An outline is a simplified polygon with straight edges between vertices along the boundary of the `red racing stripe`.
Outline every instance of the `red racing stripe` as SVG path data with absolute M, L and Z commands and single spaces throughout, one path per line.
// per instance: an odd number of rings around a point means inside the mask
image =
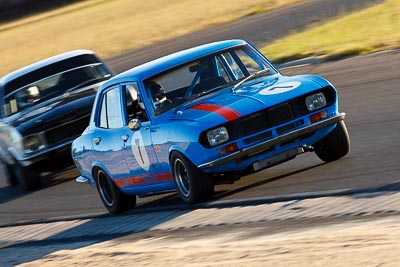
M 173 179 L 173 177 L 171 173 L 157 173 L 155 176 L 156 179 L 162 181 L 168 181 Z
M 148 174 L 142 174 L 144 175 L 137 176 L 133 176 L 127 177 L 127 183 L 130 185 L 144 184 L 148 184 L 149 182 L 148 180 L 151 176 Z
M 114 178 L 116 179 L 113 179 L 115 184 L 118 186 L 116 187 L 123 188 L 127 186 L 124 179 L 119 178 Z
M 230 121 L 238 118 L 241 117 L 241 114 L 237 111 L 230 108 L 213 104 L 209 104 L 204 103 L 191 107 L 191 109 L 198 110 L 206 111 L 215 113 L 223 117 L 228 121 Z

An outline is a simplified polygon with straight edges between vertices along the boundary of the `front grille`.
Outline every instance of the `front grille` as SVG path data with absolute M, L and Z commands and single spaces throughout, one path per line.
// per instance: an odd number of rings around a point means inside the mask
M 294 116 L 291 108 L 289 104 L 290 103 L 283 103 L 283 104 L 267 109 L 268 119 L 268 124 L 271 128 L 272 127 L 285 123 L 294 119 Z
M 259 140 L 267 140 L 273 137 L 272 133 L 271 131 L 267 131 L 249 138 L 247 138 L 243 141 L 247 144 L 253 143 Z
M 272 127 L 291 121 L 296 118 L 289 102 L 286 102 L 258 112 L 257 112 L 247 116 L 243 117 L 231 122 L 228 126 L 233 138 L 236 139 L 247 136 L 252 135 L 265 130 Z M 255 138 L 247 139 L 246 142 L 252 141 L 256 141 L 260 138 Z M 260 137 L 264 137 L 261 134 Z
M 304 120 L 301 119 L 291 123 L 285 125 L 276 129 L 278 135 L 280 135 L 288 132 L 298 127 L 299 126 L 304 124 Z
M 64 142 L 68 140 L 72 140 L 79 136 L 85 129 L 88 125 L 90 116 L 85 116 L 83 117 L 78 119 L 58 126 L 46 131 L 45 133 L 45 137 L 47 145 L 50 146 L 56 145 Z
M 252 136 L 245 139 L 244 142 L 248 144 L 262 140 L 266 140 L 272 138 L 272 132 L 266 130 L 283 124 L 287 124 L 276 129 L 277 134 L 280 135 L 288 132 L 305 123 L 300 118 L 310 113 L 307 108 L 304 100 L 307 95 L 303 95 L 293 99 L 254 113 L 236 119 L 225 124 L 225 126 L 228 130 L 231 141 L 249 136 Z M 318 91 L 310 93 L 308 95 L 320 92 L 324 92 L 327 102 L 327 107 L 333 104 L 335 100 L 335 91 L 332 87 L 328 86 Z M 200 137 L 200 141 L 205 147 L 209 147 L 205 130 Z
M 232 124 L 236 127 L 238 126 L 242 128 L 241 130 L 242 130 L 240 135 L 243 136 L 247 136 L 261 131 L 265 129 L 265 125 L 268 120 L 268 117 L 266 112 L 257 112 L 259 113 L 252 114 L 241 119 Z

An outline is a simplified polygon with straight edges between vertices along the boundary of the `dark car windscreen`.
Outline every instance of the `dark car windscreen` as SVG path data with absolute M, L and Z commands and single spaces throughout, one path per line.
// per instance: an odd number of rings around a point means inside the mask
M 37 104 L 65 93 L 76 88 L 92 84 L 108 78 L 112 75 L 102 63 L 95 62 L 97 63 L 83 66 L 79 66 L 71 69 L 64 69 L 58 73 L 49 73 L 44 70 L 43 74 L 53 74 L 43 77 L 38 76 L 37 78 L 42 78 L 30 82 L 12 91 L 8 90 L 8 94 L 5 93 L 4 106 L 4 112 L 5 116 L 9 116 Z M 7 93 L 7 89 L 12 89 L 9 87 L 5 87 Z

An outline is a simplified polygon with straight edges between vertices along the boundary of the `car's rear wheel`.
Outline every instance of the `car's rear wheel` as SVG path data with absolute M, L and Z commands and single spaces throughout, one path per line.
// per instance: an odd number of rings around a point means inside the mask
M 100 169 L 96 173 L 96 179 L 97 189 L 100 197 L 104 205 L 110 213 L 114 215 L 132 209 L 136 206 L 136 195 L 127 195 L 122 192 L 121 191 L 108 176 L 104 171 Z
M 348 132 L 344 121 L 340 121 L 332 131 L 326 136 L 315 144 L 314 147 L 316 155 L 323 161 L 328 162 L 334 161 L 344 156 L 349 152 L 350 146 L 350 140 Z
M 194 204 L 207 199 L 213 195 L 214 191 L 214 183 L 212 178 L 207 174 L 198 169 L 194 164 L 183 155 L 181 153 L 174 151 L 171 155 L 171 164 L 175 185 L 176 183 L 177 190 L 180 197 L 185 203 L 190 204 Z

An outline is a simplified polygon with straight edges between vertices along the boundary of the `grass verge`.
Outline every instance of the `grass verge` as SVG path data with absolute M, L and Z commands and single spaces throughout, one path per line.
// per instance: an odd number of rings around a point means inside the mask
M 276 41 L 262 48 L 261 51 L 270 59 L 276 63 L 280 63 L 291 60 L 312 56 L 322 56 L 327 59 L 372 52 L 400 47 L 400 0 L 386 0 L 383 3 L 338 19 L 331 21 L 319 26 L 315 25 L 303 32 L 294 34 Z
M 254 0 L 250 1 L 234 0 L 154 0 L 150 1 L 132 0 L 88 0 L 10 23 L 0 24 L 0 49 L 1 53 L 0 76 L 18 68 L 47 57 L 63 52 L 75 49 L 91 49 L 104 58 L 129 50 L 205 28 L 214 25 L 228 22 L 244 16 L 282 7 L 303 0 Z

